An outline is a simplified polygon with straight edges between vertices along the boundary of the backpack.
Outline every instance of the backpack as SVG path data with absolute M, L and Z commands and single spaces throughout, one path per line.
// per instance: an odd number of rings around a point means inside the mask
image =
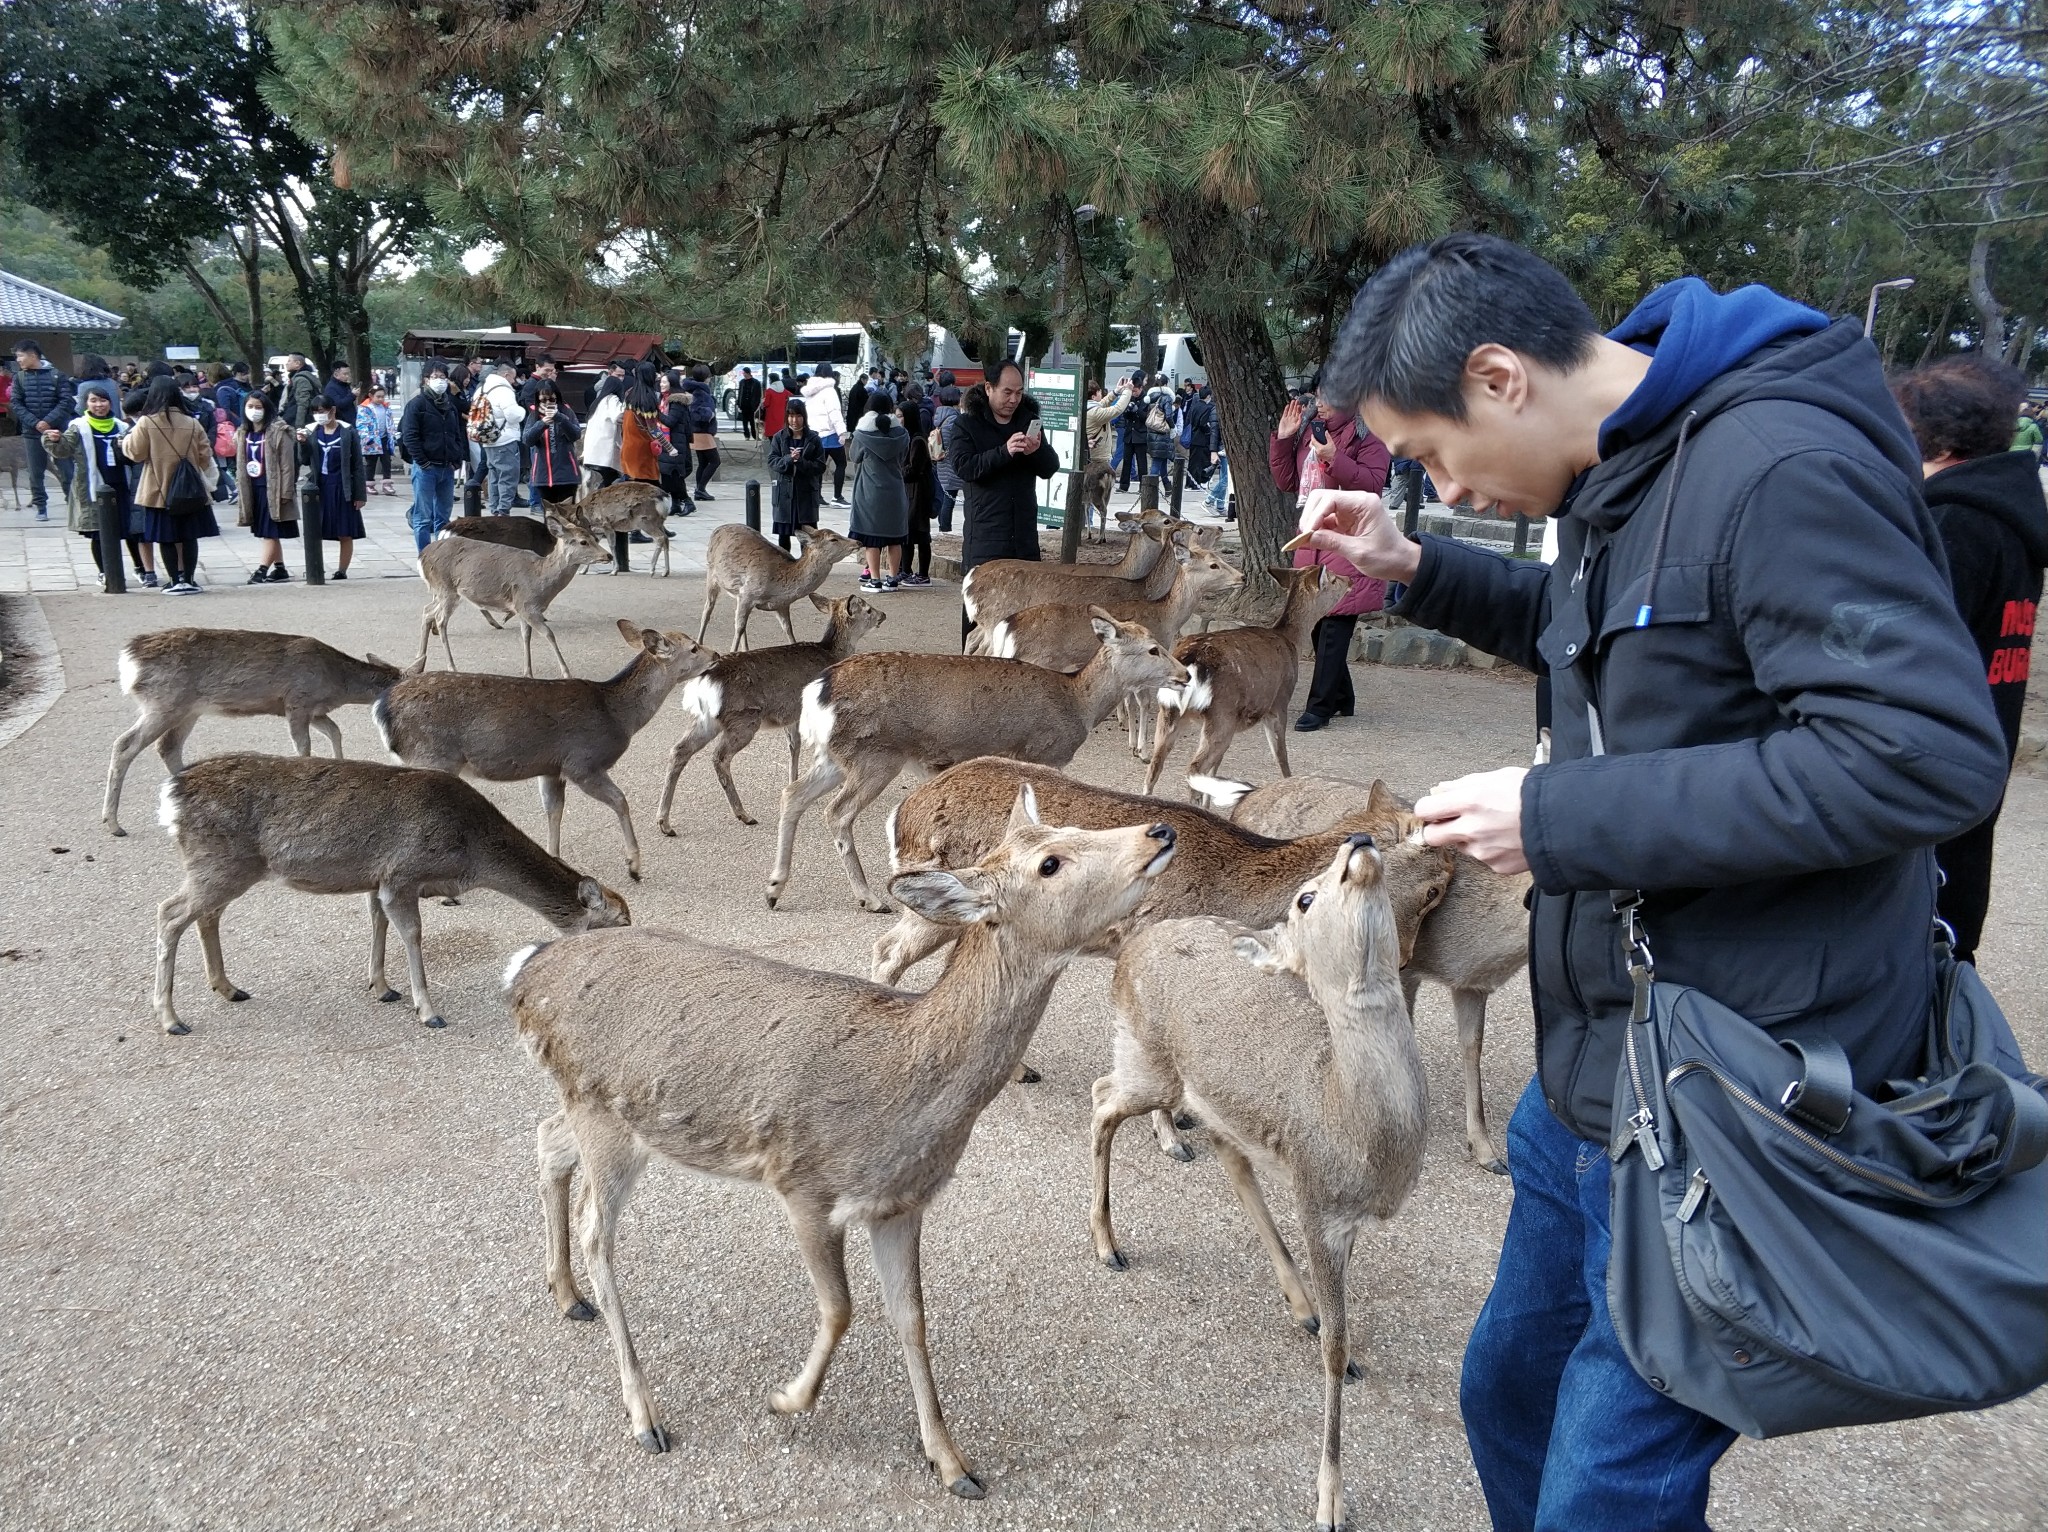
M 237 425 L 233 416 L 225 409 L 217 409 L 213 440 L 213 451 L 216 458 L 228 459 L 235 455 L 235 441 Z
M 1171 435 L 1174 428 L 1173 410 L 1170 402 L 1164 399 L 1156 399 L 1151 404 L 1144 420 L 1145 428 L 1151 434 Z
M 935 463 L 945 458 L 945 446 L 942 428 L 935 425 L 927 435 L 927 450 Z
M 488 446 L 496 443 L 501 435 L 503 423 L 490 401 L 486 393 L 480 390 L 470 408 L 468 418 L 468 432 L 472 440 L 481 445 Z

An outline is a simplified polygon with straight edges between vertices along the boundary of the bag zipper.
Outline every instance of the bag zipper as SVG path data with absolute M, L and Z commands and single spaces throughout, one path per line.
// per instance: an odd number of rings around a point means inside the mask
M 1688 1182 L 1685 1194 L 1675 1214 L 1676 1221 L 1683 1225 L 1694 1217 L 1710 1190 L 1710 1182 L 1704 1167 L 1696 1167 Z

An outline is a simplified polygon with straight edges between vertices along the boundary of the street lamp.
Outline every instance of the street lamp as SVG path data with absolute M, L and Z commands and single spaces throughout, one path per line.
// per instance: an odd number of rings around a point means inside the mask
M 1865 330 L 1866 337 L 1872 335 L 1879 294 L 1882 290 L 1911 288 L 1915 282 L 1914 277 L 1908 276 L 1879 282 L 1872 286 L 1866 313 Z

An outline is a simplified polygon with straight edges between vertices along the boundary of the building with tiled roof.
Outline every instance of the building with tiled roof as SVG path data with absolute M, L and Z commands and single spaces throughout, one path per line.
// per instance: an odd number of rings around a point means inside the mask
M 75 372 L 72 335 L 117 330 L 125 323 L 124 317 L 5 271 L 0 271 L 0 351 L 11 364 L 13 347 L 22 340 L 34 340 L 52 363 L 65 372 Z

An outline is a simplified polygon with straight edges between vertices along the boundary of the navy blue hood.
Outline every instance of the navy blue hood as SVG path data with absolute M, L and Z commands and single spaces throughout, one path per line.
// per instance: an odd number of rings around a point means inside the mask
M 1818 311 L 1784 298 L 1761 285 L 1748 285 L 1727 294 L 1717 294 L 1699 277 L 1685 277 L 1663 285 L 1647 297 L 1609 335 L 1610 339 L 1649 353 L 1653 359 L 1648 373 L 1620 407 L 1602 423 L 1597 446 L 1603 459 L 1656 431 L 1699 390 L 1768 343 L 1787 337 L 1825 330 L 1831 321 Z

